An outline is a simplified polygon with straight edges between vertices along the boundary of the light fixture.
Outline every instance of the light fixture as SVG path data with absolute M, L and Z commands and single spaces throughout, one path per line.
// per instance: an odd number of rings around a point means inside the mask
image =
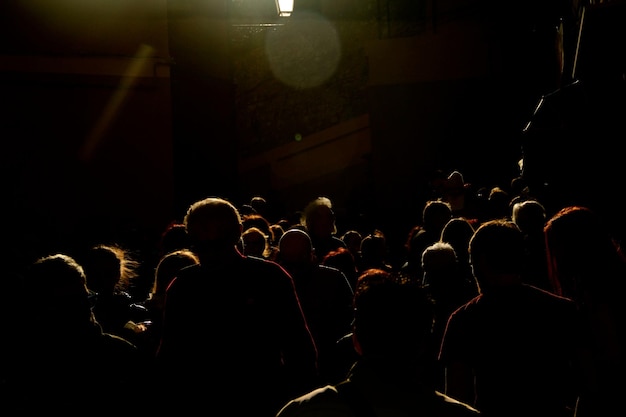
M 285 17 L 287 17 L 291 15 L 293 11 L 294 1 L 295 0 L 275 0 L 278 13 L 278 16 Z

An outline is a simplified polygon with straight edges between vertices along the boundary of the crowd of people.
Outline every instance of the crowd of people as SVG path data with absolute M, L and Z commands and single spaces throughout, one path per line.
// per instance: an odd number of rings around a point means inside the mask
M 567 205 L 550 211 L 518 177 L 506 187 L 472 190 L 457 170 L 435 183 L 417 224 L 407 231 L 402 253 L 392 253 L 384 230 L 360 230 L 339 225 L 331 198 L 317 195 L 298 214 L 270 215 L 266 199 L 258 195 L 241 205 L 215 195 L 191 203 L 184 217 L 169 225 L 155 244 L 159 251 L 149 277 L 139 274 L 141 260 L 116 242 L 103 242 L 75 253 L 54 252 L 38 258 L 15 276 L 0 376 L 2 404 L 13 416 L 39 412 L 83 412 L 89 409 L 140 413 L 216 411 L 263 417 L 319 416 L 509 416 L 594 417 L 621 414 L 620 394 L 625 392 L 626 326 L 619 306 L 626 287 L 626 255 L 608 224 L 588 206 Z

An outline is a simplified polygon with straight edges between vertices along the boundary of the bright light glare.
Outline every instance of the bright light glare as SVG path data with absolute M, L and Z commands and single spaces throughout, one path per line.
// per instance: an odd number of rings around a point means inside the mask
M 294 1 L 295 0 L 275 0 L 278 13 L 279 16 L 287 17 L 290 16 L 293 11 Z

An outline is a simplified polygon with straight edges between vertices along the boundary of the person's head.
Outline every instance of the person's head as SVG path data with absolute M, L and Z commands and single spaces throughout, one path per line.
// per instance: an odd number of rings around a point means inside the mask
M 503 219 L 492 219 L 480 225 L 470 241 L 469 248 L 470 259 L 472 270 L 482 294 L 492 288 L 518 284 L 522 282 L 521 275 L 525 254 L 524 238 L 518 227 L 512 221 Z
M 163 297 L 165 295 L 167 288 L 171 282 L 176 276 L 180 270 L 188 266 L 200 263 L 199 262 L 199 258 L 195 253 L 188 249 L 179 249 L 168 253 L 162 256 L 159 261 L 155 270 L 154 280 L 150 295 L 151 299 L 159 296 Z
M 384 263 L 387 257 L 387 245 L 385 236 L 382 231 L 377 230 L 361 239 L 360 251 L 361 259 L 366 263 L 372 265 L 376 265 Z
M 510 200 L 511 198 L 508 192 L 499 186 L 495 186 L 490 189 L 489 194 L 487 200 L 489 212 L 490 219 L 510 219 Z
M 316 261 L 313 247 L 311 239 L 306 231 L 296 228 L 291 228 L 284 233 L 279 242 L 279 250 L 277 260 L 284 267 L 289 271 L 293 271 L 297 269 L 311 265 Z
M 183 223 L 174 222 L 167 225 L 166 229 L 162 233 L 160 237 L 159 247 L 161 256 L 178 249 L 188 249 L 190 245 L 187 233 Z
M 137 277 L 139 264 L 131 255 L 128 251 L 118 245 L 112 244 L 98 244 L 88 249 L 81 264 L 85 271 L 87 278 L 87 284 L 90 289 L 98 293 L 102 298 L 108 294 L 112 294 L 117 290 L 125 290 L 131 285 L 131 281 Z
M 421 263 L 424 276 L 422 281 L 435 289 L 444 288 L 450 283 L 450 279 L 457 273 L 457 255 L 452 245 L 446 242 L 438 241 L 428 246 L 422 253 Z
M 189 207 L 184 219 L 184 223 L 193 249 L 201 259 L 219 260 L 225 254 L 235 251 L 243 230 L 242 220 L 236 207 L 230 202 L 225 199 L 217 197 L 209 197 L 195 202 Z
M 455 212 L 464 208 L 464 202 L 467 185 L 466 185 L 462 174 L 458 171 L 453 171 L 442 184 L 442 188 L 441 199 L 449 203 L 453 211 Z
M 341 240 L 343 240 L 347 247 L 354 256 L 360 252 L 360 248 L 363 237 L 362 237 L 361 233 L 356 230 L 352 229 L 347 231 L 341 236 Z
M 462 217 L 454 217 L 447 222 L 442 231 L 440 240 L 451 244 L 455 251 L 458 258 L 465 258 L 468 253 L 469 246 L 469 242 L 475 231 L 474 227 L 470 221 Z
M 578 299 L 584 292 L 588 294 L 597 294 L 613 286 L 607 283 L 613 279 L 611 269 L 622 263 L 617 246 L 608 229 L 594 211 L 587 207 L 581 206 L 569 206 L 563 208 L 553 215 L 545 224 L 544 231 L 550 276 L 554 289 L 559 294 Z
M 431 233 L 439 234 L 445 225 L 453 216 L 452 209 L 449 203 L 441 200 L 430 200 L 425 203 L 422 213 L 422 225 L 424 229 Z
M 276 223 L 270 225 L 270 229 L 272 233 L 270 237 L 271 237 L 271 241 L 269 242 L 271 246 L 277 246 L 279 241 L 283 234 L 284 234 L 285 230 L 280 224 Z
M 255 227 L 262 231 L 269 239 L 273 239 L 271 225 L 269 221 L 265 217 L 261 215 L 256 213 L 251 213 L 253 214 L 242 215 L 242 222 L 244 232 L 247 228 Z
M 421 286 L 401 280 L 393 274 L 379 269 L 369 269 L 358 276 L 353 301 L 354 314 L 353 329 L 353 340 L 357 354 L 366 359 L 391 363 L 397 362 L 408 365 L 414 360 L 418 360 L 432 334 L 434 319 L 434 313 L 432 301 Z
M 255 211 L 257 213 L 261 215 L 265 218 L 268 218 L 269 212 L 269 206 L 267 201 L 264 197 L 260 196 L 257 195 L 252 197 L 249 204 Z
M 528 196 L 529 190 L 526 179 L 521 175 L 515 177 L 511 179 L 510 185 L 510 189 L 513 196 L 516 196 L 524 198 Z
M 66 254 L 59 253 L 39 258 L 28 267 L 24 276 L 23 289 L 25 298 L 23 303 L 27 302 L 26 311 L 30 317 L 25 318 L 29 324 L 37 328 L 50 327 L 73 327 L 95 321 L 91 308 L 92 304 L 91 299 L 93 293 L 87 288 L 86 274 L 82 266 L 72 257 Z
M 331 251 L 324 256 L 320 262 L 323 265 L 334 267 L 340 270 L 349 278 L 351 285 L 354 285 L 356 280 L 357 268 L 357 264 L 355 258 L 350 250 L 344 247 L 340 247 Z
M 525 235 L 536 233 L 542 233 L 546 220 L 546 209 L 538 200 L 524 200 L 514 204 L 512 208 L 512 220 L 520 229 Z
M 325 238 L 334 235 L 337 231 L 335 220 L 335 214 L 333 210 L 331 200 L 327 197 L 319 197 L 314 200 L 309 202 L 302 213 L 301 223 L 306 229 L 310 236 L 314 238 Z
M 244 255 L 250 256 L 261 257 L 261 258 L 266 257 L 269 253 L 269 237 L 260 229 L 258 227 L 252 226 L 243 231 L 241 239 L 242 247 Z

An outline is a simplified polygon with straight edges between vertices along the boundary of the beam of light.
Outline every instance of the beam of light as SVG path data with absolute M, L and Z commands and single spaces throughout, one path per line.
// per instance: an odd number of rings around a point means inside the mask
M 290 16 L 292 14 L 294 5 L 294 0 L 275 0 L 278 13 L 279 16 L 286 17 Z
M 111 97 L 87 138 L 80 151 L 80 155 L 81 160 L 86 161 L 90 160 L 94 152 L 101 141 L 107 128 L 111 123 L 121 108 L 123 103 L 136 79 L 138 75 L 142 73 L 143 68 L 148 64 L 150 55 L 154 52 L 154 48 L 148 45 L 141 45 L 138 50 L 132 62 L 129 66 L 127 70 L 122 76 L 118 87 Z

